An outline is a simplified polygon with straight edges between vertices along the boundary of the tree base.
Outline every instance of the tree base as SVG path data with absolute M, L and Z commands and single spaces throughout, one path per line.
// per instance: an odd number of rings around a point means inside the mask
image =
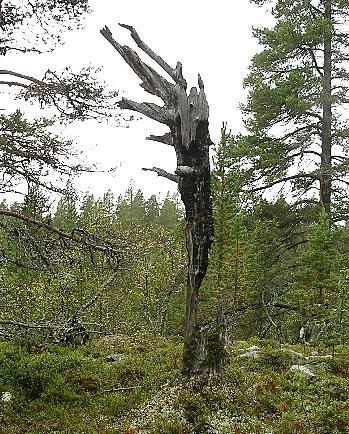
M 186 376 L 190 377 L 197 376 L 201 374 L 207 374 L 211 376 L 216 374 L 221 370 L 228 355 L 227 348 L 227 331 L 225 325 L 214 322 L 197 328 L 192 335 L 190 339 L 185 344 L 183 358 L 183 371 Z

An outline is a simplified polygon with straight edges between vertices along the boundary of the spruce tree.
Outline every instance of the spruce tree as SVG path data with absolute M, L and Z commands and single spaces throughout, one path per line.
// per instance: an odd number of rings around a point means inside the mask
M 78 214 L 76 205 L 78 200 L 78 195 L 70 180 L 66 184 L 64 193 L 61 197 L 58 203 L 54 218 L 54 225 L 67 231 L 71 231 L 75 227 L 77 226 Z

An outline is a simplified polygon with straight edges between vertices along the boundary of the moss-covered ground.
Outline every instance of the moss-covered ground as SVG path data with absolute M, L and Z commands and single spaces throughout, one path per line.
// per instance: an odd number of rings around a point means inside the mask
M 51 433 L 68 434 L 96 433 L 135 434 L 249 434 L 253 433 L 278 434 L 295 434 L 299 433 L 324 434 L 349 433 L 349 348 L 337 347 L 335 356 L 322 359 L 321 355 L 329 354 L 330 350 L 312 347 L 291 346 L 281 347 L 276 341 L 241 342 L 231 347 L 226 366 L 222 373 L 216 376 L 187 381 L 181 375 L 181 358 L 182 346 L 180 341 L 146 336 L 134 338 L 113 336 L 94 341 L 83 347 L 75 349 L 49 345 L 18 345 L 0 342 L 0 432 L 8 434 L 26 433 L 37 434 Z M 291 371 L 290 366 L 295 363 L 287 348 L 310 355 L 316 351 L 319 359 L 316 366 L 317 355 L 312 358 L 312 368 L 316 374 L 315 379 L 309 379 L 300 373 Z M 256 344 L 261 348 L 258 358 L 241 357 L 242 349 Z M 115 363 L 108 361 L 107 355 L 117 354 Z M 310 359 L 304 359 L 301 364 L 310 365 Z

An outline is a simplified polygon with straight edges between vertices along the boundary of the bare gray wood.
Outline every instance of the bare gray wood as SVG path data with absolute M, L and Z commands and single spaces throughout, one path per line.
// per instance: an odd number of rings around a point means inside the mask
M 166 171 L 163 169 L 155 167 L 151 168 L 142 168 L 143 171 L 150 171 L 155 172 L 158 176 L 163 177 L 170 180 L 175 182 L 178 183 L 179 179 L 179 177 Z

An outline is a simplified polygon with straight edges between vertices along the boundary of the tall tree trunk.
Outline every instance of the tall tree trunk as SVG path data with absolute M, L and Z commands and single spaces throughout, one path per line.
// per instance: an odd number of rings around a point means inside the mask
M 142 81 L 141 86 L 149 93 L 162 99 L 164 106 L 159 106 L 153 103 L 139 103 L 123 98 L 119 104 L 119 108 L 133 110 L 168 126 L 170 131 L 162 136 L 152 136 L 148 138 L 174 147 L 177 159 L 177 168 L 174 175 L 156 167 L 146 169 L 177 183 L 185 208 L 186 232 L 186 242 L 188 257 L 188 270 L 184 356 L 184 369 L 190 375 L 201 372 L 210 364 L 218 365 L 224 353 L 224 338 L 221 330 L 211 333 L 212 327 L 198 319 L 198 308 L 199 290 L 206 273 L 208 264 L 208 256 L 213 236 L 213 225 L 210 174 L 209 148 L 211 143 L 208 127 L 209 108 L 207 103 L 202 80 L 198 76 L 198 88 L 193 87 L 187 95 L 187 84 L 182 74 L 182 65 L 178 62 L 176 68 L 172 68 L 143 42 L 133 27 L 121 23 L 120 26 L 128 29 L 137 45 L 171 77 L 173 83 L 160 75 L 151 67 L 142 61 L 136 53 L 127 46 L 121 46 L 113 37 L 109 29 L 105 27 L 101 33 L 119 53 Z M 212 345 L 215 339 L 218 345 Z
M 182 152 L 177 154 L 177 159 L 178 167 L 186 167 L 191 169 L 189 173 L 179 178 L 179 189 L 186 213 L 186 243 L 188 255 L 188 285 L 186 309 L 186 323 L 185 338 L 186 342 L 190 341 L 197 325 L 197 306 L 199 289 L 207 270 L 208 262 L 208 254 L 212 242 L 213 230 L 212 209 L 210 179 L 209 148 L 208 121 L 201 121 L 197 128 L 196 139 L 191 144 L 189 150 L 182 146 Z
M 331 208 L 332 178 L 332 94 L 332 36 L 329 31 L 332 21 L 332 0 L 324 0 L 324 4 L 325 12 L 324 17 L 328 24 L 324 40 L 324 64 L 323 87 L 323 108 L 322 131 L 322 147 L 321 158 L 320 181 L 320 201 L 327 213 L 329 213 Z

